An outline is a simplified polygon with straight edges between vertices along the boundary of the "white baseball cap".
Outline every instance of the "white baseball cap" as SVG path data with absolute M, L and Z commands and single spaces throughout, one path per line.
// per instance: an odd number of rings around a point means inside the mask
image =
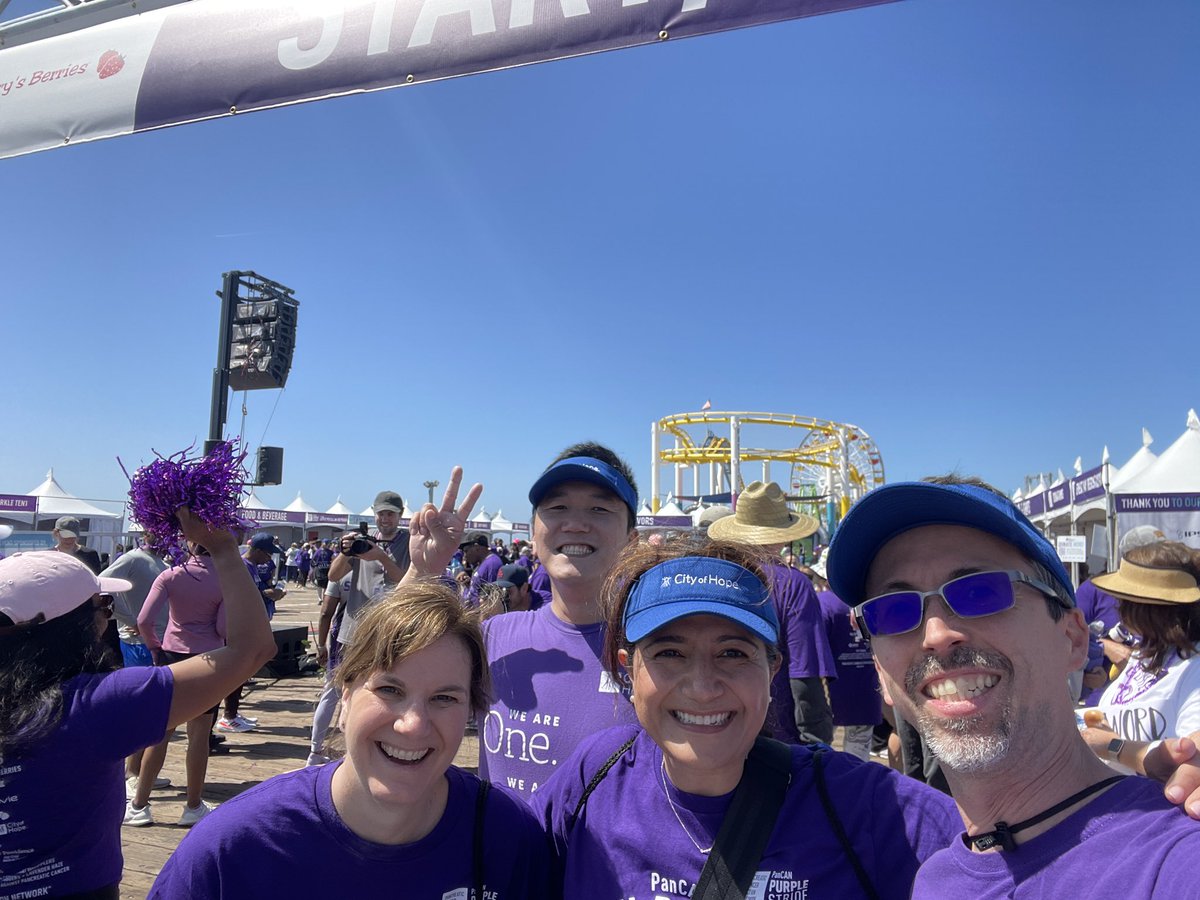
M 124 592 L 132 589 L 132 583 L 123 579 L 96 576 L 85 564 L 71 555 L 56 551 L 42 551 L 15 554 L 0 561 L 0 611 L 16 624 L 28 623 L 41 615 L 48 621 L 62 616 L 77 608 L 95 594 Z

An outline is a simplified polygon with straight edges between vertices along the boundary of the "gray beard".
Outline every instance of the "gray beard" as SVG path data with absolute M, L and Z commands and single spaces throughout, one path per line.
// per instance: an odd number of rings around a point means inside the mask
M 911 701 L 917 710 L 917 726 L 930 749 L 947 768 L 962 773 L 984 773 L 998 767 L 1008 755 L 1012 745 L 1013 717 L 1011 704 L 1006 703 L 1000 711 L 999 721 L 989 724 L 979 717 L 944 719 L 933 714 L 922 701 L 915 686 L 931 676 L 950 670 L 975 666 L 1003 671 L 1010 680 L 1013 673 L 1011 661 L 999 654 L 984 652 L 970 647 L 960 646 L 954 648 L 944 661 L 930 654 L 909 668 L 906 674 L 905 687 Z
M 982 774 L 999 767 L 1011 750 L 1012 714 L 1011 705 L 1005 704 L 1001 711 L 999 723 L 988 727 L 977 719 L 957 719 L 946 721 L 933 715 L 924 707 L 919 708 L 917 725 L 929 748 L 946 768 L 965 774 Z M 985 726 L 991 730 L 982 731 Z

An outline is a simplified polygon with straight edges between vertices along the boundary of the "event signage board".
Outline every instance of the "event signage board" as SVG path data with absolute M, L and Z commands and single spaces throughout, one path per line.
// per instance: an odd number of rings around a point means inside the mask
M 693 524 L 691 517 L 686 515 L 682 516 L 663 516 L 654 515 L 650 516 L 637 516 L 637 527 L 691 528 Z
M 1192 493 L 1162 493 L 1160 494 L 1116 494 L 1114 498 L 1116 513 L 1157 513 L 1180 512 L 1200 512 L 1200 494 Z
M 1062 509 L 1069 506 L 1071 502 L 1070 489 L 1070 485 L 1065 482 L 1063 484 L 1053 485 L 1048 488 L 1046 494 L 1046 507 L 1048 511 Z
M 270 525 L 281 524 L 302 526 L 306 524 L 306 513 L 295 511 L 260 509 L 240 509 L 239 514 L 259 525 Z
M 36 511 L 37 496 L 18 495 L 0 494 L 0 517 L 9 512 L 32 513 Z
M 347 527 L 347 516 L 343 514 L 315 513 L 308 513 L 306 524 L 311 525 L 333 525 L 341 527 Z
M 1103 496 L 1105 492 L 1103 480 L 1103 465 L 1072 478 L 1070 482 L 1074 493 L 1074 503 L 1079 504 Z
M 193 0 L 22 43 L 16 31 L 0 50 L 0 157 L 336 96 L 415 84 L 448 78 L 885 3 L 895 0 L 307 0 Z
M 1045 493 L 1039 493 L 1017 502 L 1016 505 L 1027 518 L 1032 518 L 1041 515 L 1045 512 Z
M 1083 563 L 1087 561 L 1086 537 L 1082 535 L 1061 535 L 1056 538 L 1056 550 L 1059 557 L 1064 563 Z

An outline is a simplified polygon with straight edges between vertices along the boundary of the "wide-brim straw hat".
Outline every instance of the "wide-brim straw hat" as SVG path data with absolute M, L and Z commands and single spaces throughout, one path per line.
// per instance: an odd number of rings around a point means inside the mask
M 808 536 L 818 531 L 819 523 L 814 517 L 794 512 L 788 508 L 786 496 L 778 484 L 757 481 L 750 484 L 738 497 L 735 513 L 715 521 L 708 528 L 709 538 L 735 541 L 763 546 L 794 541 Z
M 1137 603 L 1156 605 L 1172 605 L 1200 602 L 1200 589 L 1195 578 L 1189 573 L 1177 568 L 1164 568 L 1143 566 L 1122 558 L 1117 572 L 1098 576 L 1092 579 L 1096 587 L 1118 598 Z

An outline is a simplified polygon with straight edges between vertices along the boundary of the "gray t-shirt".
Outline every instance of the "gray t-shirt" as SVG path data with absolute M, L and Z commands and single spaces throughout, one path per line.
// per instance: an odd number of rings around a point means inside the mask
M 343 587 L 342 596 L 345 606 L 342 624 L 337 638 L 341 644 L 348 646 L 353 642 L 359 618 L 368 607 L 383 597 L 395 585 L 386 579 L 383 565 L 378 562 L 351 558 L 350 563 L 352 570 L 348 589 Z M 409 554 L 408 550 L 409 532 L 402 528 L 390 542 L 379 541 L 379 546 L 384 549 L 402 571 L 406 571 L 409 564 Z M 347 579 L 342 578 L 343 586 Z
M 115 594 L 113 611 L 117 622 L 120 639 L 130 644 L 144 644 L 137 630 L 137 619 L 152 585 L 159 574 L 167 569 L 167 564 L 141 547 L 124 554 L 102 572 L 102 576 L 120 578 L 130 581 L 132 585 L 131 591 Z M 155 632 L 161 636 L 166 627 L 169 611 L 164 603 L 155 623 Z

